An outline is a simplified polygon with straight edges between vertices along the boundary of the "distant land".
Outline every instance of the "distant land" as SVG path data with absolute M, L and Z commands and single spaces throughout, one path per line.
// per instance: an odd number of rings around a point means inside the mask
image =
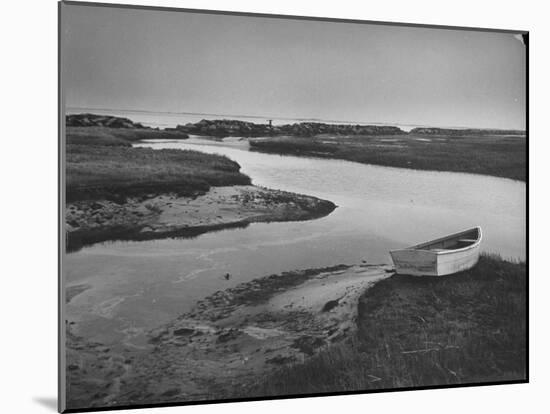
M 425 127 L 415 128 L 408 132 L 394 126 L 329 124 L 309 122 L 281 125 L 260 124 L 237 120 L 206 120 L 164 129 L 148 127 L 127 118 L 104 115 L 79 114 L 67 116 L 67 144 L 131 146 L 132 142 L 149 139 L 185 140 L 190 134 L 212 139 L 221 139 L 225 137 L 238 137 L 248 139 L 252 151 L 294 156 L 339 159 L 366 164 L 423 170 L 461 172 L 488 175 L 526 181 L 527 169 L 526 132 L 518 130 L 478 129 L 460 129 Z
M 396 126 L 335 124 L 312 122 L 304 122 L 280 125 L 270 125 L 266 123 L 258 123 L 228 119 L 222 119 L 210 120 L 204 119 L 198 122 L 179 125 L 173 128 L 165 128 L 166 131 L 175 131 L 187 134 L 218 137 L 220 138 L 233 136 L 244 137 L 284 136 L 309 137 L 326 134 L 331 135 L 351 136 L 412 135 L 482 136 L 495 135 L 526 135 L 524 130 L 477 129 L 473 128 L 459 129 L 428 127 L 415 128 L 407 132 Z M 100 126 L 114 128 L 154 129 L 126 118 L 104 115 L 98 115 L 86 113 L 66 115 L 66 125 L 73 127 L 85 127 Z
M 66 116 L 66 126 L 71 127 L 98 127 L 121 128 L 149 129 L 150 128 L 138 123 L 134 122 L 128 118 L 118 117 L 107 115 L 99 115 L 87 113 L 80 114 L 71 114 Z
M 473 128 L 459 129 L 441 128 L 429 127 L 418 127 L 420 128 L 415 128 L 410 131 L 409 134 L 434 135 L 468 136 L 474 136 L 505 135 L 524 135 L 527 133 L 523 130 L 513 130 L 491 129 L 475 129 Z

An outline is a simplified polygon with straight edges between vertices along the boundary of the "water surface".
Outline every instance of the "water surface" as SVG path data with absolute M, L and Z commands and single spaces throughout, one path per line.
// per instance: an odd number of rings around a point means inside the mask
M 391 263 L 388 250 L 402 247 L 477 225 L 482 226 L 484 232 L 483 251 L 501 254 L 504 258 L 525 259 L 526 185 L 519 181 L 471 174 L 421 171 L 366 165 L 345 161 L 265 154 L 249 151 L 247 142 L 232 137 L 221 142 L 193 137 L 186 141 L 145 142 L 136 145 L 157 148 L 181 148 L 226 155 L 240 164 L 244 173 L 257 185 L 315 196 L 332 201 L 339 206 L 331 215 L 317 220 L 287 223 L 255 223 L 245 228 L 204 234 L 194 239 L 171 239 L 135 242 L 112 242 L 95 245 L 66 256 L 66 286 L 88 284 L 92 287 L 74 298 L 67 306 L 68 319 L 77 322 L 78 331 L 88 338 L 109 343 L 122 341 L 135 346 L 143 346 L 144 332 L 186 311 L 197 300 L 211 293 L 257 277 L 297 269 L 366 261 L 370 263 Z M 228 271 L 232 277 L 227 281 L 222 277 Z

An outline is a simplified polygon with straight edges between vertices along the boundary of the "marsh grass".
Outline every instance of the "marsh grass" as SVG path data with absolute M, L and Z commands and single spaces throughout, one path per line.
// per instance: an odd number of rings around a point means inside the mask
M 482 255 L 477 266 L 468 271 L 440 278 L 403 276 L 395 275 L 378 283 L 361 296 L 358 311 L 358 333 L 348 341 L 334 345 L 301 363 L 284 367 L 261 381 L 246 388 L 247 395 L 267 396 L 366 390 L 518 380 L 525 380 L 527 361 L 526 268 L 525 263 L 511 263 L 494 256 Z
M 135 148 L 118 145 L 80 145 L 68 144 L 66 154 L 66 193 L 68 202 L 84 199 L 123 199 L 129 196 L 143 196 L 168 192 L 173 192 L 183 195 L 190 195 L 206 192 L 212 186 L 250 184 L 250 178 L 239 172 L 241 166 L 225 157 L 186 150 Z
M 251 150 L 272 153 L 342 159 L 361 163 L 426 170 L 462 172 L 483 174 L 525 181 L 527 172 L 526 165 L 526 136 L 442 136 L 406 134 L 407 135 L 359 136 L 277 137 L 251 140 Z
M 187 134 L 177 131 L 171 131 L 150 129 L 114 128 L 96 126 L 94 127 L 66 127 L 66 144 L 89 145 L 118 146 L 131 146 L 131 142 L 147 139 L 188 139 Z

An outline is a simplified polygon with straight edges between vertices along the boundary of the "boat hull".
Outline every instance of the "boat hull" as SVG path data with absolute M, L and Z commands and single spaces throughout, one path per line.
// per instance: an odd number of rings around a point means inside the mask
M 391 251 L 390 254 L 394 263 L 396 273 L 401 274 L 405 274 L 419 276 L 438 276 L 437 261 L 437 255 L 433 252 L 424 252 L 404 249 L 404 250 Z
M 469 246 L 453 250 L 451 249 L 438 249 L 434 250 L 424 249 L 422 247 L 430 243 L 437 243 L 444 246 L 447 238 L 438 239 L 438 240 L 409 248 L 390 251 L 390 254 L 394 263 L 396 273 L 417 276 L 443 276 L 452 274 L 472 268 L 478 261 L 480 252 L 481 236 L 481 229 L 477 228 L 473 230 L 478 232 L 478 239 Z M 466 232 L 462 232 L 455 235 L 448 236 L 450 239 Z

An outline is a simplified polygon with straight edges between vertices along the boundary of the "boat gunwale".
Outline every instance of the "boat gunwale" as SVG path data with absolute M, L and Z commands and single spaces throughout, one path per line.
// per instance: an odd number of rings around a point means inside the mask
M 428 252 L 435 254 L 436 256 L 443 255 L 452 254 L 469 250 L 473 249 L 479 246 L 482 240 L 482 231 L 480 225 L 475 227 L 462 231 L 443 237 L 418 244 L 417 245 L 402 249 L 391 250 L 390 253 L 405 251 Z M 461 248 L 445 250 L 441 251 L 437 251 L 426 249 L 415 248 L 416 246 L 420 246 L 429 244 L 433 243 L 458 236 L 465 233 L 475 230 L 476 228 L 478 231 L 478 237 L 476 241 L 470 245 Z

